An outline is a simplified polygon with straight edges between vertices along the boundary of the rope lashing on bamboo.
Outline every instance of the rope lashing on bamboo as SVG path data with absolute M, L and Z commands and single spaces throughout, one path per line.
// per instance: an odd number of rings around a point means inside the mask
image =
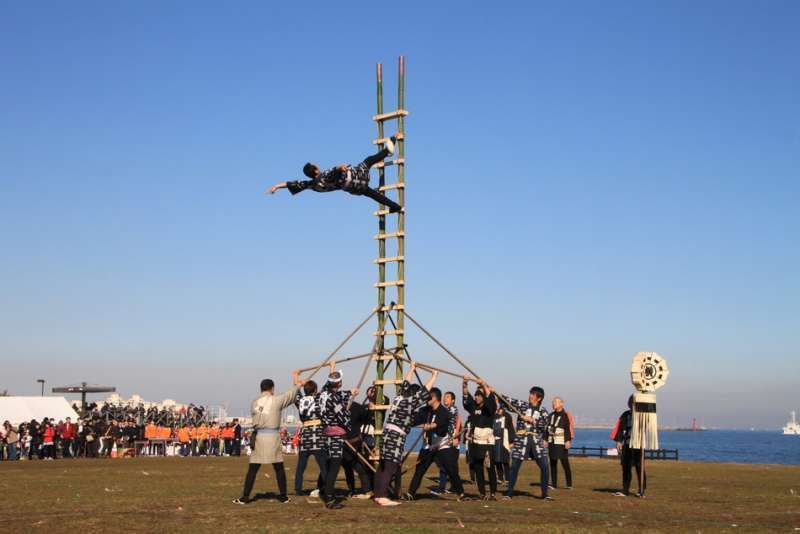
M 434 336 L 417 321 L 406 311 L 403 312 L 405 316 L 435 343 L 477 379 L 483 382 L 486 382 L 456 355 L 446 347 Z M 500 393 L 496 390 L 492 390 L 500 399 L 504 401 L 509 408 L 520 416 L 524 417 L 524 415 L 518 410 Z
M 389 312 L 386 314 L 390 321 L 392 325 L 393 329 L 398 330 L 395 322 L 391 314 L 392 309 L 397 305 L 394 301 L 390 301 Z M 405 343 L 402 348 L 406 355 L 409 361 L 413 361 L 407 349 L 407 345 Z M 418 373 L 415 368 L 415 375 L 420 385 L 423 386 L 424 384 L 420 377 Z
M 373 310 L 366 319 L 365 319 L 357 326 L 355 330 L 350 333 L 325 360 L 316 367 L 313 371 L 306 379 L 309 380 L 336 355 L 341 348 L 374 316 L 377 312 L 377 310 Z

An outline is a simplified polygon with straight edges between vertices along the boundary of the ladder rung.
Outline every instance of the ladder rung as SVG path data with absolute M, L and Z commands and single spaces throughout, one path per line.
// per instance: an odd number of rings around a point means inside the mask
M 383 210 L 378 210 L 374 212 L 373 211 L 373 215 L 378 216 L 383 216 L 393 214 L 387 209 L 381 209 Z M 404 207 L 398 212 L 393 212 L 396 213 L 405 213 L 405 211 Z
M 379 411 L 383 411 L 387 410 L 392 406 L 387 404 L 388 405 L 373 405 L 369 408 L 372 410 Z
M 404 234 L 405 235 L 403 231 L 400 231 L 396 232 L 381 234 L 377 234 L 374 238 L 374 239 L 379 240 L 393 238 L 404 237 Z
M 405 381 L 402 379 L 384 379 L 380 380 L 376 379 L 373 383 L 375 385 L 396 385 L 401 384 Z
M 400 262 L 404 261 L 404 256 L 393 256 L 395 257 L 390 257 L 378 258 L 372 261 L 374 262 L 372 263 L 379 264 L 394 262 Z
M 374 361 L 392 361 L 396 359 L 396 357 L 391 355 L 385 355 L 381 356 L 373 356 L 372 359 Z
M 386 306 L 378 307 L 374 308 L 374 311 L 380 311 L 387 312 L 395 310 L 404 310 L 404 305 L 397 305 L 393 306 L 385 305 Z M 392 352 L 399 349 L 385 349 L 384 353 L 385 352 Z
M 382 121 L 394 119 L 401 117 L 409 116 L 409 111 L 403 109 L 399 109 L 388 113 L 386 113 L 373 116 L 373 121 Z
M 384 144 L 391 138 L 387 137 L 383 137 L 385 138 L 381 138 L 373 140 L 373 144 Z M 397 140 L 401 140 L 404 139 L 404 134 L 402 133 L 398 133 L 394 135 Z
M 375 331 L 372 336 L 385 336 L 398 335 L 402 335 L 404 334 L 404 330 L 386 330 L 382 331 Z
M 397 286 L 403 286 L 404 284 L 404 280 L 393 280 L 395 281 L 391 281 L 375 283 L 374 286 L 376 288 L 386 287 Z
M 396 183 L 392 184 L 386 185 L 379 187 L 379 191 L 384 191 L 398 189 L 404 189 L 405 185 L 404 183 Z
M 376 168 L 383 168 L 388 166 L 397 165 L 404 165 L 404 158 L 399 158 L 395 160 L 388 160 L 381 162 L 378 163 L 373 166 Z

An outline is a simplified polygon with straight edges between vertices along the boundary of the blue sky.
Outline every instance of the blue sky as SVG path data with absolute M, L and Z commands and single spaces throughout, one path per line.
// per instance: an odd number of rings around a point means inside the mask
M 799 39 L 800 6 L 795 2 L 677 2 L 545 3 L 409 2 L 380 11 L 374 3 L 305 3 L 303 7 L 247 2 L 224 6 L 210 2 L 2 4 L 0 72 L 0 295 L 0 387 L 22 395 L 36 392 L 39 375 L 58 385 L 82 381 L 116 384 L 123 394 L 223 404 L 242 412 L 265 375 L 286 386 L 290 369 L 319 361 L 375 304 L 375 223 L 370 200 L 341 193 L 263 196 L 272 182 L 297 177 L 308 159 L 326 165 L 359 161 L 374 148 L 375 62 L 385 62 L 388 108 L 394 103 L 396 56 L 407 56 L 407 304 L 412 313 L 493 383 L 518 396 L 535 383 L 562 397 L 584 421 L 611 420 L 628 395 L 630 358 L 639 350 L 656 350 L 668 359 L 673 373 L 659 396 L 663 421 L 687 424 L 692 416 L 722 427 L 779 426 L 791 408 L 800 408 L 798 193 L 800 160 Z M 421 361 L 457 368 L 414 333 L 409 346 Z M 355 340 L 351 353 L 365 352 L 372 342 L 368 334 Z

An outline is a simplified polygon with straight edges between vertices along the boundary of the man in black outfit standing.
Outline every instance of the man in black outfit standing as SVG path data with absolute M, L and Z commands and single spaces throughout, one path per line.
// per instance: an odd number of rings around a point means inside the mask
M 232 455 L 237 456 L 241 456 L 242 434 L 242 428 L 237 418 L 233 420 L 234 428 L 234 435 Z
M 614 493 L 615 496 L 622 497 L 628 496 L 632 479 L 632 469 L 634 466 L 637 474 L 637 481 L 643 478 L 643 486 L 639 486 L 639 491 L 635 496 L 644 497 L 647 483 L 646 473 L 641 478 L 641 449 L 634 449 L 630 447 L 630 443 L 632 431 L 632 416 L 633 394 L 628 398 L 628 409 L 621 414 L 610 436 L 616 443 L 616 447 L 620 457 L 622 472 L 622 478 L 623 488 L 621 492 Z
M 447 454 L 453 446 L 451 433 L 451 419 L 449 411 L 441 402 L 441 389 L 433 387 L 430 391 L 430 398 L 426 407 L 422 408 L 417 416 L 417 422 L 422 423 L 422 429 L 425 433 L 424 438 L 424 445 L 419 454 L 414 474 L 408 490 L 404 496 L 406 500 L 414 500 L 418 489 L 424 476 L 431 464 L 435 462 L 444 469 L 451 483 L 454 492 L 459 495 L 459 500 L 464 500 L 464 491 L 458 471 L 457 455 Z

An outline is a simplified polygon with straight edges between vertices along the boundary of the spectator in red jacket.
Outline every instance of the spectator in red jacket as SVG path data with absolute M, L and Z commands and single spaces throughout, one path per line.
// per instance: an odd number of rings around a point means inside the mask
M 76 428 L 72 423 L 70 417 L 67 417 L 64 424 L 60 426 L 60 433 L 62 452 L 62 458 L 71 458 L 74 454 L 72 449 L 74 441 L 76 437 Z
M 42 432 L 42 451 L 43 459 L 48 460 L 53 460 L 55 456 L 55 451 L 54 444 L 56 433 L 54 426 L 48 421 L 44 425 Z

